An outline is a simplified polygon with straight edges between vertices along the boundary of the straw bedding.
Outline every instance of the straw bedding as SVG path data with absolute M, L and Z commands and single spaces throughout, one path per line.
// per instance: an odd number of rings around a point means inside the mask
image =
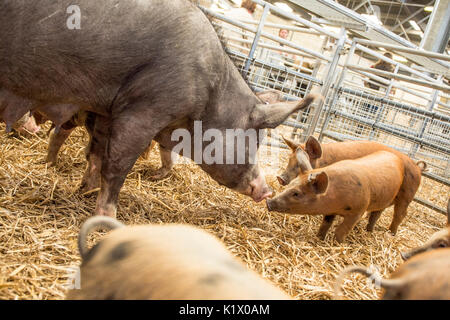
M 419 245 L 433 233 L 445 225 L 445 217 L 413 202 L 410 206 L 408 215 L 394 238 L 386 232 L 392 217 L 392 207 L 385 211 L 372 234 L 365 231 L 366 217 L 361 220 L 342 245 L 333 242 L 335 222 L 324 242 L 315 237 L 322 217 L 286 215 L 268 212 L 264 203 L 257 203 L 219 185 L 193 163 L 178 164 L 167 178 L 160 181 L 150 181 L 150 172 L 160 166 L 159 153 L 154 150 L 148 160 L 139 159 L 130 173 L 121 192 L 117 218 L 127 224 L 170 223 L 184 223 L 198 226 L 219 237 L 231 252 L 242 260 L 251 268 L 283 289 L 297 299 L 332 299 L 334 281 L 340 270 L 349 265 L 375 266 L 385 278 L 402 262 L 398 251 Z M 0 126 L 0 299 L 64 299 L 69 278 L 80 261 L 76 243 L 79 227 L 94 211 L 96 194 L 82 195 L 77 191 L 85 166 L 84 147 L 87 143 L 87 135 L 83 129 L 77 128 L 62 149 L 57 166 L 49 168 L 43 161 L 47 151 L 48 139 L 42 131 L 38 135 L 16 138 L 4 134 L 4 125 Z M 347 299 L 377 299 L 381 293 L 360 275 L 346 277 L 342 295 Z M 428 181 L 420 190 L 422 197 L 429 195 L 444 208 L 449 192 L 448 188 Z M 273 168 L 271 156 L 260 159 L 268 182 L 277 191 L 281 190 L 276 181 L 277 168 Z M 287 159 L 288 151 L 284 150 L 281 155 L 283 160 Z

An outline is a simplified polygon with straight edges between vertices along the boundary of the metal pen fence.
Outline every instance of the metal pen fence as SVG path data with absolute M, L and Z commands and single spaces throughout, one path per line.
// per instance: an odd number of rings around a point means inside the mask
M 337 34 L 309 21 L 287 12 L 261 0 L 252 0 L 264 7 L 261 18 L 257 21 L 238 21 L 204 8 L 207 13 L 215 18 L 218 28 L 225 31 L 227 43 L 226 50 L 246 80 L 256 91 L 274 89 L 281 91 L 288 100 L 297 100 L 313 90 L 322 94 L 323 99 L 289 118 L 283 125 L 291 128 L 291 138 L 303 142 L 311 135 L 318 135 L 320 142 L 325 138 L 336 141 L 353 140 L 369 140 L 379 142 L 403 152 L 415 160 L 425 160 L 429 169 L 424 174 L 423 184 L 429 184 L 432 179 L 450 194 L 450 112 L 449 99 L 450 87 L 442 82 L 443 75 L 448 75 L 449 70 L 444 67 L 440 75 L 431 75 L 426 72 L 395 61 L 369 47 L 384 48 L 394 52 L 406 52 L 423 56 L 436 60 L 450 61 L 450 56 L 359 39 L 348 40 L 345 27 Z M 268 30 L 285 28 L 294 32 L 314 34 L 322 41 L 321 50 L 315 51 L 272 34 Z M 381 60 L 392 65 L 395 71 L 391 72 L 359 66 L 362 55 Z M 306 27 L 285 26 L 266 22 L 270 11 L 301 24 Z M 446 213 L 442 205 L 427 199 L 416 197 L 416 201 L 436 211 Z M 266 141 L 269 145 L 287 148 L 279 137 L 273 135 Z M 335 43 L 333 50 L 326 52 L 326 45 L 331 38 Z

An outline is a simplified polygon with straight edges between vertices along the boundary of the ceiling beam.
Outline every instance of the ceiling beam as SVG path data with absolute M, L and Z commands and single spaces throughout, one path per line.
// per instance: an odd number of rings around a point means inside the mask
M 371 3 L 376 5 L 377 4 L 400 6 L 419 7 L 423 8 L 427 6 L 428 6 L 428 4 L 424 4 L 410 3 L 393 1 L 371 0 Z M 347 5 L 344 3 L 353 3 L 355 2 L 359 4 L 362 1 L 356 0 L 349 0 L 347 1 L 343 0 L 339 0 L 340 4 L 345 5 Z
M 394 31 L 406 22 L 410 20 L 416 16 L 423 12 L 423 9 L 418 9 L 406 18 L 402 20 L 396 25 L 394 26 L 392 30 Z M 432 0 L 426 5 L 430 5 L 435 2 Z

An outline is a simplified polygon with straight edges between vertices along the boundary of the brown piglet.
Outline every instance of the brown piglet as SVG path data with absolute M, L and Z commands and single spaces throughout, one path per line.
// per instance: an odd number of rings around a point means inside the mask
M 342 160 L 347 160 L 360 158 L 378 151 L 387 151 L 393 153 L 402 160 L 404 169 L 403 173 L 404 179 L 397 197 L 394 203 L 394 216 L 389 229 L 391 233 L 395 235 L 401 222 L 402 222 L 407 213 L 407 209 L 419 187 L 421 180 L 422 171 L 426 170 L 426 163 L 422 161 L 416 163 L 406 155 L 398 151 L 379 143 L 371 141 L 351 141 L 322 144 L 311 135 L 304 145 L 296 143 L 283 137 L 284 141 L 292 151 L 286 168 L 282 174 L 277 177 L 280 185 L 286 185 L 300 174 L 312 169 L 322 168 Z M 373 231 L 375 225 L 381 214 L 381 210 L 370 213 L 367 231 Z M 324 217 L 325 221 L 331 219 L 330 217 Z
M 421 246 L 413 249 L 407 252 L 401 252 L 401 257 L 402 255 L 403 260 L 407 260 L 416 255 L 420 253 L 436 249 L 445 248 L 450 247 L 450 197 L 447 204 L 447 227 L 433 234 L 430 239 Z
M 366 268 L 355 266 L 344 269 L 339 276 L 335 285 L 335 298 L 340 299 L 341 284 L 345 275 L 352 272 L 357 272 L 365 275 L 369 277 L 380 287 L 384 289 L 382 300 L 450 300 L 450 248 L 440 250 L 436 250 L 419 254 L 406 262 L 402 265 L 392 274 L 390 279 L 383 279 Z
M 343 216 L 344 220 L 336 231 L 336 240 L 341 243 L 366 211 L 373 212 L 380 212 L 394 203 L 403 181 L 404 166 L 402 160 L 391 152 L 380 151 L 355 160 L 344 160 L 319 169 L 315 169 L 300 175 L 289 184 L 286 190 L 273 198 L 267 200 L 267 206 L 269 210 L 293 214 L 326 215 L 319 231 L 319 237 L 323 239 L 330 227 L 336 215 Z

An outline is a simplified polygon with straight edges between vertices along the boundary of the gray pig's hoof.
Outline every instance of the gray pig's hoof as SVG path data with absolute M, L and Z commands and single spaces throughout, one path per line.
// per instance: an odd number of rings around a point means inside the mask
M 45 162 L 46 162 L 48 167 L 52 167 L 56 166 L 57 161 L 55 160 L 57 159 L 52 159 L 46 158 Z
M 79 193 L 84 196 L 89 197 L 93 196 L 96 192 L 100 190 L 100 186 L 97 184 L 89 184 L 85 182 L 82 182 L 79 188 Z

